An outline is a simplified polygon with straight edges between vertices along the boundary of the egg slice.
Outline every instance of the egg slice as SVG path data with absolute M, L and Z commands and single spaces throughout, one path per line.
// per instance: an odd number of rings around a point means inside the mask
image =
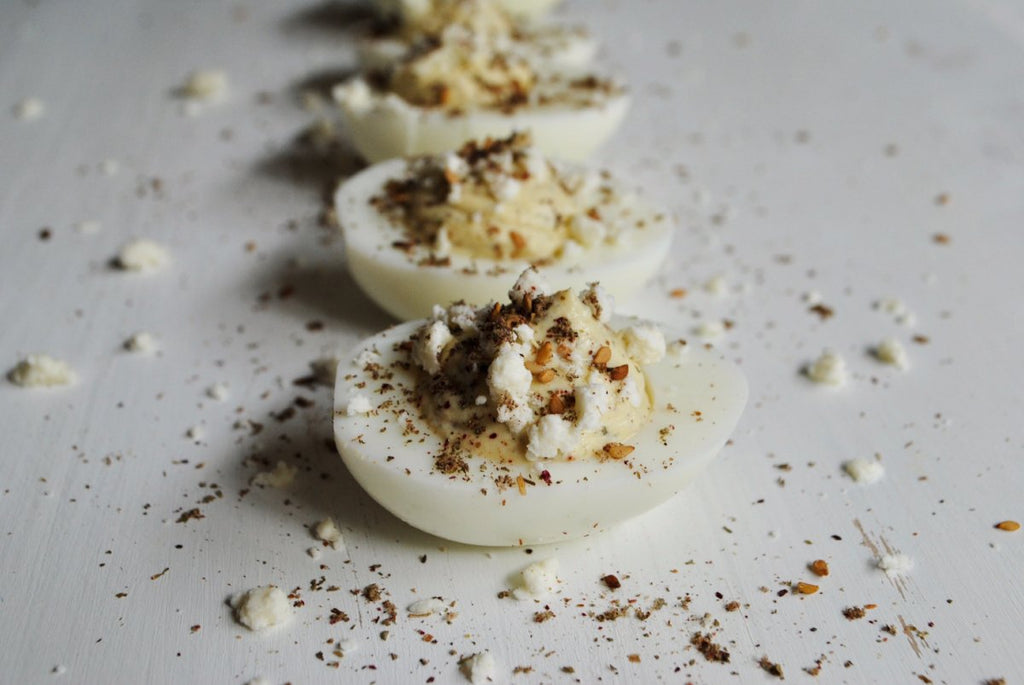
M 620 90 L 606 92 L 596 89 L 573 103 L 559 97 L 547 103 L 527 104 L 511 109 L 472 108 L 456 112 L 412 104 L 396 94 L 371 86 L 366 78 L 358 76 L 334 88 L 331 94 L 338 106 L 342 121 L 356 150 L 371 163 L 397 157 L 436 153 L 456 148 L 466 140 L 489 137 L 504 137 L 518 130 L 531 130 L 537 148 L 556 158 L 581 161 L 587 158 L 617 130 L 626 116 L 630 103 L 628 94 Z
M 557 219 L 570 225 L 564 244 L 542 258 L 517 258 L 512 254 L 480 256 L 467 250 L 410 240 L 407 226 L 378 207 L 390 180 L 400 182 L 420 160 L 390 160 L 370 167 L 343 183 L 335 194 L 335 207 L 343 233 L 346 259 L 351 276 L 376 303 L 396 317 L 404 320 L 429 316 L 434 305 L 463 299 L 474 305 L 502 299 L 517 275 L 533 262 L 554 288 L 579 287 L 598 280 L 613 297 L 625 301 L 639 291 L 657 271 L 668 255 L 673 229 L 668 216 L 644 201 L 607 173 L 594 172 L 570 163 L 554 163 L 535 157 L 531 164 L 551 175 L 551 182 L 574 188 L 575 214 Z M 537 213 L 539 204 L 525 206 L 524 212 Z
M 589 536 L 652 509 L 680 492 L 717 454 L 738 422 L 748 395 L 745 378 L 736 366 L 710 350 L 675 342 L 661 360 L 642 368 L 652 409 L 649 421 L 628 441 L 635 449 L 624 459 L 587 458 L 539 463 L 508 450 L 499 462 L 487 456 L 470 457 L 465 469 L 447 473 L 438 470 L 439 459 L 449 444 L 430 428 L 421 410 L 422 399 L 409 357 L 407 342 L 424 320 L 397 325 L 362 342 L 339 367 L 334 401 L 334 429 L 337 448 L 351 474 L 374 500 L 406 523 L 440 537 L 473 545 L 506 546 L 549 543 Z M 614 318 L 612 324 L 628 323 Z

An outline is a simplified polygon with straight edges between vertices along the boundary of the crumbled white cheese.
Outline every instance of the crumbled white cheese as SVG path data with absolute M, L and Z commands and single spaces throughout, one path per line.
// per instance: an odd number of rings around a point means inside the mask
M 701 337 L 707 339 L 711 339 L 721 337 L 725 331 L 725 326 L 721 321 L 716 320 L 712 321 L 706 321 L 699 324 L 695 330 L 696 334 Z
M 464 659 L 460 662 L 462 671 L 466 678 L 474 685 L 478 685 L 495 681 L 497 676 L 497 667 L 496 662 L 492 654 L 486 650 L 472 655 Z
M 890 578 L 908 574 L 912 569 L 914 565 L 913 559 L 906 555 L 901 553 L 883 555 L 877 562 L 877 568 L 885 572 Z
M 119 162 L 115 159 L 107 159 L 100 162 L 99 167 L 100 172 L 107 176 L 112 176 L 117 174 L 119 170 Z
M 319 560 L 322 556 L 322 552 L 321 548 L 317 547 L 311 547 L 307 549 L 307 553 L 311 558 L 315 560 Z
M 862 483 L 873 483 L 881 479 L 884 475 L 884 467 L 879 461 L 872 459 L 857 458 L 843 463 L 843 469 L 854 481 Z
M 228 85 L 228 79 L 225 71 L 217 69 L 201 69 L 193 72 L 187 77 L 181 88 L 181 94 L 188 98 L 197 100 L 212 101 L 222 99 L 226 93 Z
M 287 488 L 293 483 L 298 470 L 297 467 L 290 465 L 283 461 L 279 461 L 273 470 L 259 473 L 252 478 L 251 484 L 271 487 L 279 489 Z
M 129 351 L 139 353 L 151 353 L 157 350 L 159 346 L 155 337 L 149 332 L 141 331 L 134 334 L 124 341 L 123 348 Z
M 605 223 L 594 219 L 584 214 L 578 214 L 572 216 L 569 222 L 569 235 L 579 244 L 588 247 L 593 247 L 601 243 L 606 237 L 606 227 Z
M 716 275 L 704 283 L 704 290 L 713 295 L 721 297 L 728 293 L 728 286 L 723 275 Z
M 609 322 L 614 312 L 615 304 L 613 296 L 604 289 L 601 285 L 597 282 L 589 284 L 588 288 L 579 293 L 579 297 L 582 302 L 587 305 L 595 319 L 603 323 Z
M 893 316 L 894 320 L 901 325 L 912 326 L 916 324 L 916 316 L 901 299 L 891 297 L 882 299 L 875 303 L 875 308 Z
M 558 582 L 557 573 L 559 566 L 558 560 L 552 557 L 529 565 L 521 571 L 522 584 L 513 590 L 513 596 L 517 599 L 523 600 L 530 599 L 539 599 L 545 597 L 553 592 Z
M 531 298 L 550 293 L 550 287 L 547 282 L 542 279 L 536 268 L 532 267 L 523 271 L 512 288 L 508 293 L 511 300 L 516 303 L 522 303 L 526 295 L 529 294 Z
M 442 226 L 437 232 L 435 236 L 433 249 L 436 256 L 442 258 L 450 256 L 452 248 L 452 244 L 446 227 Z M 453 202 L 456 200 L 448 200 Z
M 496 198 L 499 202 L 514 199 L 519 193 L 522 187 L 521 182 L 505 174 L 495 174 L 490 181 L 490 186 Z
M 345 544 L 342 533 L 332 518 L 329 517 L 316 524 L 313 531 L 316 538 L 327 543 L 335 550 L 345 550 Z
M 118 265 L 123 269 L 133 271 L 150 272 L 159 270 L 169 262 L 169 254 L 166 248 L 155 242 L 144 239 L 138 239 L 125 244 L 121 249 L 117 258 Z
M 413 616 L 426 616 L 443 611 L 445 607 L 445 603 L 441 600 L 437 598 L 430 598 L 419 600 L 412 603 L 407 607 L 407 613 Z
M 217 401 L 225 401 L 229 396 L 229 390 L 226 384 L 222 383 L 216 383 L 206 388 L 206 394 L 208 397 Z
M 884 363 L 892 365 L 902 370 L 908 368 L 908 356 L 905 347 L 897 340 L 893 338 L 886 338 L 879 343 L 874 351 L 876 358 Z
M 518 434 L 532 418 L 532 411 L 527 405 L 533 376 L 526 366 L 523 356 L 509 343 L 502 343 L 488 370 L 488 385 L 491 396 L 498 408 L 497 417 L 500 422 L 507 424 L 514 434 Z
M 81 234 L 86 235 L 93 235 L 100 232 L 102 230 L 102 226 L 101 222 L 94 220 L 86 220 L 80 222 L 75 225 L 75 230 Z
M 528 428 L 527 434 L 528 440 L 526 454 L 527 460 L 538 461 L 549 459 L 562 459 L 571 454 L 579 442 L 579 432 L 574 426 L 556 414 L 549 414 L 544 416 Z
M 353 639 L 347 638 L 348 639 L 343 639 L 337 642 L 334 651 L 334 655 L 342 657 L 348 654 L 358 651 L 360 647 L 360 643 Z
M 602 425 L 602 416 L 610 409 L 612 402 L 611 390 L 606 382 L 601 381 L 574 386 L 575 405 L 578 417 L 577 424 L 580 430 L 591 431 L 600 429 Z
M 28 97 L 15 104 L 12 110 L 13 114 L 17 119 L 25 121 L 32 121 L 41 117 L 45 111 L 45 106 L 42 100 L 35 97 Z
M 446 314 L 449 326 L 458 328 L 464 331 L 477 331 L 479 325 L 477 309 L 464 303 L 457 303 L 446 309 Z
M 254 631 L 263 630 L 287 622 L 292 614 L 291 605 L 285 593 L 279 588 L 275 586 L 266 586 L 251 589 L 233 598 L 231 603 L 238 622 Z
M 346 415 L 352 416 L 359 414 L 364 414 L 370 412 L 373 408 L 370 399 L 365 395 L 360 393 L 356 393 L 349 398 L 344 410 Z
M 820 356 L 807 368 L 808 377 L 815 382 L 839 387 L 845 384 L 847 377 L 845 360 L 836 352 L 829 350 L 824 350 Z
M 438 373 L 441 368 L 439 356 L 444 348 L 453 338 L 452 334 L 446 323 L 442 321 L 434 321 L 416 337 L 413 350 L 413 357 L 418 365 L 431 375 Z
M 626 345 L 628 354 L 641 364 L 650 364 L 659 362 L 666 354 L 666 343 L 663 332 L 656 326 L 649 324 L 643 324 L 626 328 L 622 331 L 623 339 Z
M 16 385 L 23 387 L 46 387 L 73 384 L 78 376 L 68 363 L 45 354 L 30 354 L 18 363 L 8 374 L 9 380 Z

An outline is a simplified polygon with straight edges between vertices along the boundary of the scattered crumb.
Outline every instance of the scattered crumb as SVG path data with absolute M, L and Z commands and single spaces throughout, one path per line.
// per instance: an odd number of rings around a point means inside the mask
M 848 607 L 843 609 L 842 613 L 845 618 L 849 620 L 856 620 L 862 618 L 866 615 L 865 609 L 861 607 Z
M 252 479 L 251 484 L 258 485 L 281 489 L 289 487 L 294 481 L 298 470 L 297 467 L 290 465 L 283 461 L 278 461 L 276 467 L 271 471 L 267 471 L 256 474 Z
M 859 483 L 867 484 L 876 482 L 884 476 L 885 471 L 883 465 L 875 459 L 856 458 L 843 463 L 843 469 L 853 480 Z
M 29 355 L 15 366 L 8 374 L 8 379 L 13 383 L 21 387 L 48 387 L 73 384 L 78 376 L 68 363 L 45 354 L 38 353 Z
M 141 331 L 134 334 L 124 341 L 123 346 L 127 351 L 146 354 L 151 353 L 159 349 L 158 343 L 155 337 L 149 332 Z
M 1017 531 L 1021 528 L 1021 524 L 1019 522 L 1012 520 L 1006 520 L 995 524 L 995 528 L 1005 531 L 1009 532 L 1013 532 Z
M 35 97 L 27 97 L 14 105 L 12 112 L 15 118 L 25 121 L 33 121 L 42 117 L 45 112 L 45 105 L 42 100 Z
M 704 283 L 704 290 L 713 295 L 721 297 L 728 294 L 728 286 L 723 275 L 716 275 Z
M 327 543 L 335 550 L 345 550 L 345 543 L 341 532 L 332 518 L 329 517 L 317 523 L 313 531 L 316 538 Z
M 315 560 L 319 560 L 323 555 L 322 551 L 320 547 L 311 547 L 307 549 L 307 553 L 311 558 Z
M 100 232 L 102 229 L 102 223 L 96 220 L 85 220 L 75 224 L 75 230 L 79 233 L 85 235 L 93 235 Z M 120 258 L 118 261 L 120 265 Z
M 225 71 L 217 69 L 200 69 L 191 73 L 180 88 L 180 94 L 184 97 L 195 100 L 210 101 L 217 101 L 223 99 L 227 91 L 228 79 Z
M 908 368 L 908 357 L 905 347 L 897 340 L 893 338 L 886 338 L 877 345 L 874 349 L 874 356 L 881 362 L 892 365 L 902 370 Z
M 794 589 L 796 593 L 801 594 L 812 594 L 816 593 L 820 589 L 818 585 L 816 585 L 800 581 L 795 584 Z
M 126 244 L 122 247 L 117 257 L 117 265 L 124 270 L 142 272 L 153 272 L 162 269 L 169 261 L 169 254 L 166 248 L 155 242 L 145 239 L 137 239 Z
M 877 568 L 883 571 L 890 577 L 894 577 L 908 574 L 912 569 L 914 565 L 913 559 L 904 554 L 897 553 L 895 554 L 887 554 L 880 558 L 877 563 Z
M 231 605 L 235 610 L 235 616 L 237 621 L 251 630 L 258 631 L 282 624 L 288 621 L 292 614 L 290 603 L 285 593 L 279 588 L 275 586 L 266 586 L 252 589 L 232 598 Z
M 223 383 L 216 383 L 210 386 L 206 390 L 206 395 L 210 398 L 219 401 L 225 401 L 229 396 L 229 391 L 227 385 Z
M 694 646 L 704 657 L 708 661 L 719 663 L 729 663 L 730 659 L 730 655 L 728 651 L 713 641 L 711 635 L 706 633 L 695 632 L 691 637 L 690 644 Z
M 528 565 L 521 573 L 522 585 L 513 591 L 514 598 L 522 600 L 543 598 L 553 591 L 558 582 L 557 573 L 560 564 L 556 558 L 551 558 Z
M 695 332 L 699 337 L 707 339 L 712 339 L 720 337 L 725 333 L 725 325 L 720 321 L 704 321 L 696 327 Z
M 51 669 L 51 673 L 55 675 L 61 675 L 66 674 L 67 670 L 66 666 L 62 665 L 56 665 Z
M 427 599 L 419 600 L 412 603 L 407 607 L 407 611 L 410 616 L 417 617 L 423 617 L 444 611 L 445 603 L 441 600 L 437 598 L 429 598 Z
M 810 379 L 817 383 L 841 387 L 846 383 L 847 375 L 845 360 L 836 352 L 829 350 L 824 350 L 820 356 L 808 367 L 807 374 Z
M 350 397 L 344 409 L 346 415 L 352 416 L 369 412 L 373 409 L 370 399 L 365 395 L 357 393 Z
M 767 656 L 763 656 L 758 662 L 760 667 L 769 674 L 784 680 L 784 675 L 782 666 L 769 660 Z
M 460 662 L 460 668 L 462 672 L 469 681 L 475 685 L 488 682 L 493 682 L 496 680 L 497 668 L 494 657 L 487 651 L 483 651 L 464 658 Z
M 205 433 L 204 429 L 200 425 L 196 425 L 187 429 L 186 434 L 188 438 L 196 441 L 200 440 L 204 437 Z
M 808 565 L 811 572 L 820 577 L 828 576 L 830 571 L 827 562 L 822 559 L 816 559 Z

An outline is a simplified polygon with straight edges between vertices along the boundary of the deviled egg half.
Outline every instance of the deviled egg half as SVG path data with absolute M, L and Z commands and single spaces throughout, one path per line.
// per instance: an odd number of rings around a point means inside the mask
M 665 260 L 671 244 L 672 224 L 664 213 L 651 207 L 605 172 L 588 171 L 573 164 L 551 162 L 530 146 L 527 134 L 514 134 L 507 139 L 466 142 L 458 152 L 378 163 L 340 185 L 334 205 L 342 228 L 349 271 L 361 288 L 384 309 L 402 320 L 429 316 L 435 303 L 465 299 L 476 305 L 503 298 L 514 278 L 526 267 L 536 265 L 555 288 L 580 287 L 597 280 L 616 298 L 628 298 L 644 286 Z
M 747 383 L 738 368 L 706 349 L 671 341 L 653 324 L 611 319 L 610 304 L 598 284 L 577 294 L 570 290 L 551 292 L 532 269 L 523 273 L 509 293 L 509 301 L 476 308 L 460 303 L 437 310 L 432 318 L 398 325 L 364 341 L 338 369 L 333 424 L 337 447 L 350 472 L 371 497 L 408 524 L 443 538 L 471 544 L 505 546 L 546 543 L 591 535 L 657 506 L 680 491 L 718 453 L 738 421 L 747 398 Z
M 475 40 L 490 43 L 500 52 L 520 55 L 545 67 L 565 71 L 581 70 L 592 61 L 599 45 L 584 29 L 565 27 L 557 24 L 526 22 L 508 12 L 498 0 L 430 0 L 426 5 L 427 11 L 411 11 L 395 15 L 374 31 L 371 37 L 361 41 L 359 48 L 360 66 L 369 73 L 390 70 L 407 57 L 446 40 L 458 39 L 459 35 L 471 34 Z
M 438 10 L 454 0 L 375 0 L 376 5 L 385 15 L 393 17 L 400 17 L 407 20 L 419 20 Z M 494 4 L 516 17 L 524 19 L 536 19 L 547 13 L 560 0 L 493 0 Z
M 376 67 L 333 88 L 332 94 L 355 147 L 370 163 L 394 157 L 443 152 L 474 138 L 507 136 L 515 130 L 532 129 L 536 146 L 546 153 L 559 158 L 578 160 L 586 158 L 618 128 L 628 110 L 629 98 L 622 86 L 612 80 L 579 70 L 567 70 L 544 58 L 538 49 L 524 48 L 522 41 L 495 39 L 494 34 L 455 22 L 424 41 L 416 42 L 391 60 L 377 55 L 369 60 Z

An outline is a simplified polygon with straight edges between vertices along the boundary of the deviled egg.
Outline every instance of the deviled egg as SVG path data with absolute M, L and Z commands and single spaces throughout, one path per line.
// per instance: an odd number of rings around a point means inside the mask
M 498 51 L 521 55 L 545 67 L 562 71 L 577 71 L 587 66 L 594 58 L 598 45 L 584 29 L 545 23 L 528 23 L 514 17 L 496 0 L 431 0 L 428 11 L 403 13 L 393 18 L 360 43 L 359 54 L 361 67 L 368 72 L 381 72 L 391 69 L 408 56 L 433 44 L 458 39 L 460 35 L 472 35 L 475 41 L 484 41 L 497 47 Z
M 396 16 L 416 20 L 437 11 L 438 7 L 452 0 L 376 0 L 377 5 L 383 13 L 389 16 Z M 497 5 L 514 16 L 526 19 L 535 19 L 547 13 L 560 0 L 493 0 Z
M 370 163 L 388 158 L 452 150 L 470 138 L 501 137 L 521 129 L 532 129 L 537 147 L 554 157 L 579 160 L 587 157 L 617 129 L 629 108 L 629 97 L 620 83 L 589 73 L 560 69 L 542 60 L 536 51 L 514 48 L 514 41 L 496 40 L 456 22 L 429 41 L 416 43 L 392 62 L 379 58 L 387 66 L 355 77 L 333 88 L 332 94 L 355 147 Z
M 476 308 L 458 302 L 429 319 L 401 324 L 364 341 L 338 369 L 333 424 L 337 447 L 350 472 L 371 497 L 406 523 L 441 537 L 470 544 L 504 546 L 546 543 L 591 535 L 657 506 L 680 491 L 720 450 L 740 417 L 747 398 L 747 383 L 738 368 L 706 349 L 670 342 L 654 324 L 612 320 L 609 301 L 596 283 L 578 294 L 566 289 L 552 293 L 532 269 L 524 272 L 509 293 L 509 302 Z
M 574 165 L 549 161 L 530 146 L 527 134 L 514 134 L 506 139 L 467 142 L 458 152 L 379 163 L 344 182 L 336 193 L 335 206 L 342 228 L 349 271 L 361 288 L 382 307 L 401 320 L 429 316 L 435 303 L 466 299 L 476 305 L 503 298 L 515 275 L 534 264 L 556 288 L 580 287 L 597 280 L 615 297 L 628 298 L 641 288 L 663 263 L 670 247 L 672 228 L 667 215 L 649 206 L 606 173 L 588 171 Z

